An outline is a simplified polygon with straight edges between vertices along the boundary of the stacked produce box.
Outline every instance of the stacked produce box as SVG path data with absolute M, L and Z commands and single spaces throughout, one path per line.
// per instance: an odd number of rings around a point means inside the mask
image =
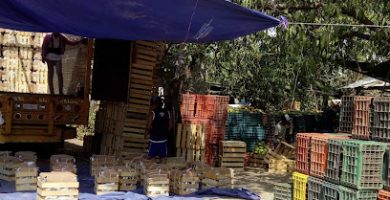
M 78 199 L 79 191 L 79 183 L 76 175 L 70 172 L 55 172 L 43 173 L 43 172 L 39 174 L 37 185 L 38 185 L 37 192 L 37 199 Z
M 185 127 L 196 125 L 202 125 L 205 131 L 205 132 L 201 134 L 205 135 L 196 138 L 204 138 L 204 143 L 202 140 L 200 143 L 200 152 L 204 151 L 204 161 L 214 166 L 218 165 L 219 157 L 219 145 L 220 141 L 224 139 L 226 125 L 227 115 L 227 111 L 229 99 L 227 96 L 208 95 L 190 94 L 183 94 L 181 97 L 181 108 L 180 106 L 181 120 L 182 122 L 180 126 Z M 196 143 L 190 143 L 189 146 L 197 146 L 197 140 L 192 140 Z M 180 146 L 180 150 L 183 151 L 183 146 Z M 190 133 L 193 134 L 193 131 Z M 201 149 L 204 147 L 204 150 Z M 177 145 L 178 148 L 178 142 Z
M 243 170 L 244 166 L 244 159 L 246 152 L 246 143 L 241 141 L 221 141 L 220 148 L 219 153 L 220 151 L 220 165 L 221 167 L 232 168 L 238 170 Z

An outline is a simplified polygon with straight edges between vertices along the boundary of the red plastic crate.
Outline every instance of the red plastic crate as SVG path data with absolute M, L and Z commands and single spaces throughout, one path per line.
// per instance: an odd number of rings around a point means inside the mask
M 322 178 L 325 176 L 327 164 L 328 146 L 328 139 L 345 139 L 350 137 L 348 135 L 328 134 L 322 134 L 320 135 L 315 135 L 311 137 L 310 146 L 310 175 L 315 177 Z
M 194 118 L 195 112 L 195 105 L 196 95 L 188 94 L 182 94 L 181 99 L 180 111 L 181 113 L 182 118 Z
M 296 137 L 297 141 L 297 145 L 296 160 L 296 170 L 300 172 L 308 175 L 309 173 L 309 166 L 310 146 L 311 138 L 316 135 L 321 134 L 319 133 L 298 133 Z
M 370 108 L 372 97 L 360 96 L 355 96 L 354 101 L 354 109 L 352 135 L 353 138 L 360 139 L 369 140 L 370 138 L 370 133 L 369 129 L 370 123 Z
M 390 200 L 390 192 L 385 190 L 379 190 L 378 196 L 378 200 Z

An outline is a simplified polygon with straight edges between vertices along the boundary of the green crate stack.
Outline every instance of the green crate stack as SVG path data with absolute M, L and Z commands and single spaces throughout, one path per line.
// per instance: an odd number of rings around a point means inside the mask
M 292 183 L 274 183 L 274 200 L 292 200 L 293 196 L 291 195 L 293 194 L 292 187 Z
M 338 200 L 339 198 L 339 185 L 328 182 L 325 182 L 323 185 L 323 200 Z
M 382 174 L 383 160 L 384 153 L 386 148 L 385 144 L 377 142 L 370 141 L 350 140 L 344 140 L 343 143 L 343 156 L 342 173 L 340 182 L 342 185 L 350 187 L 361 190 L 362 189 L 381 189 L 383 186 Z
M 390 191 L 390 144 L 386 143 L 386 150 L 384 155 L 384 159 L 383 168 L 382 177 L 384 181 L 384 187 L 385 189 Z
M 357 190 L 349 188 L 342 186 L 340 186 L 339 189 L 339 200 L 377 200 L 378 194 L 378 190 Z

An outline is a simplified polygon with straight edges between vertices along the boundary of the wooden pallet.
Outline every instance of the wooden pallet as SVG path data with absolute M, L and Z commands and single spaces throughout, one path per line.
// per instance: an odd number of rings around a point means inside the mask
M 74 157 L 69 155 L 63 154 L 60 154 L 56 155 L 52 155 L 50 158 L 50 167 L 51 171 L 66 172 L 64 171 L 70 172 L 76 174 L 77 172 L 76 161 Z
M 44 172 L 39 175 L 37 183 L 38 187 L 37 188 L 37 199 L 78 199 L 79 189 L 79 184 L 77 180 L 77 176 L 70 172 Z
M 219 153 L 220 151 L 220 166 L 223 167 L 229 168 L 233 168 L 237 170 L 242 170 L 244 167 L 244 163 L 246 151 L 246 143 L 241 141 L 221 141 L 220 148 Z
M 174 170 L 176 171 L 171 171 L 170 176 L 170 191 L 175 194 L 178 195 L 185 195 L 193 193 L 198 191 L 199 189 L 199 178 L 195 172 L 184 170 Z
M 264 159 L 265 163 L 269 164 L 268 165 L 268 172 L 272 173 L 281 174 L 285 174 L 293 172 L 295 169 L 295 161 L 287 158 L 284 156 L 280 155 L 276 153 L 270 149 L 268 149 L 268 152 Z

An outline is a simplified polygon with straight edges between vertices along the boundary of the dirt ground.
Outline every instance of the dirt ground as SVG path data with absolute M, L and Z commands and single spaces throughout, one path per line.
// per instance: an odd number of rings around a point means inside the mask
M 284 183 L 291 179 L 291 175 L 286 175 L 272 174 L 267 172 L 263 169 L 257 168 L 248 168 L 244 171 L 237 171 L 235 174 L 235 187 L 248 189 L 250 191 L 260 195 L 262 200 L 273 200 L 273 183 L 275 182 L 280 183 Z M 82 151 L 82 140 L 72 139 L 66 141 L 65 145 L 65 149 L 73 151 Z M 216 197 L 210 199 L 233 199 L 231 198 L 222 198 Z

